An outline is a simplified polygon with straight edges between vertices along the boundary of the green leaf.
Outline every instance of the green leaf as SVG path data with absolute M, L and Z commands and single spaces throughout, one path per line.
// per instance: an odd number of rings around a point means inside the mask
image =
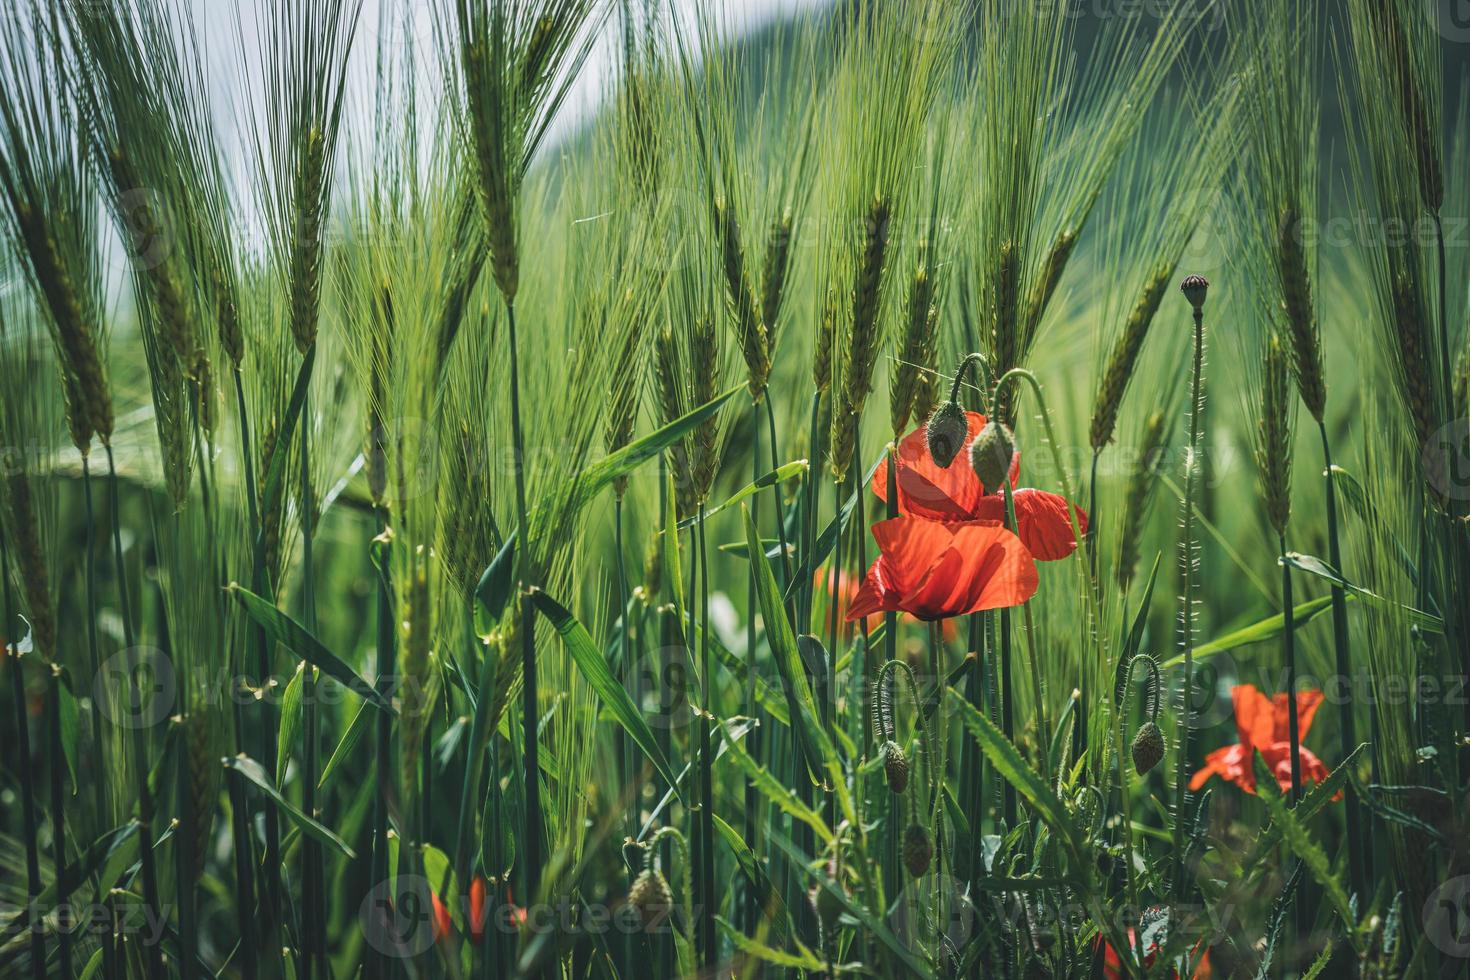
M 40 917 L 54 905 L 61 884 L 69 894 L 74 894 L 82 884 L 100 870 L 99 886 L 104 894 L 111 889 L 125 869 L 136 861 L 138 821 L 130 821 L 105 833 L 90 843 L 82 854 L 56 877 L 30 902 L 0 928 L 0 949 L 7 947 L 12 939 L 24 932 L 33 915 Z M 121 856 L 121 860 L 113 861 L 114 856 Z
M 278 785 L 283 785 L 295 736 L 302 715 L 302 703 L 303 677 L 306 666 L 305 661 L 300 661 L 282 696 L 277 745 L 277 758 L 275 764 L 275 780 Z
M 1242 647 L 1275 639 L 1284 632 L 1284 615 L 1278 613 L 1194 648 L 1194 657 L 1201 658 L 1231 651 Z M 1294 627 L 1297 631 L 1330 608 L 1331 596 L 1324 596 L 1298 604 L 1293 611 Z M 1183 665 L 1183 656 L 1179 655 L 1159 664 L 1160 669 L 1164 670 Z M 1351 602 L 1354 598 L 1351 593 L 1345 597 Z
M 674 770 L 664 755 L 641 713 L 623 686 L 613 676 L 601 652 L 585 629 L 572 614 L 540 589 L 533 589 L 529 595 L 560 636 L 582 675 L 623 728 L 671 785 L 675 783 Z
M 228 590 L 240 603 L 250 618 L 267 633 L 272 640 L 286 647 L 380 709 L 396 715 L 390 701 L 328 649 L 311 632 L 287 614 L 269 602 L 237 583 L 232 583 Z
M 285 414 L 278 429 L 279 437 L 272 451 L 261 492 L 262 505 L 259 514 L 270 514 L 278 508 L 283 488 L 287 464 L 292 455 L 290 450 L 299 427 L 298 422 L 309 390 L 317 348 L 314 343 L 307 351 L 297 374 Z
M 748 508 L 742 505 L 742 512 L 747 532 L 747 542 L 753 556 L 751 567 L 766 634 L 786 696 L 792 729 L 801 743 L 809 773 L 817 783 L 823 782 L 817 776 L 819 768 L 832 762 L 835 754 L 822 731 L 814 699 L 808 682 L 795 635 L 786 614 L 779 589 L 769 562 L 759 550 L 759 536 Z
M 1022 757 L 1017 749 L 987 717 L 975 709 L 957 688 L 949 687 L 949 693 L 961 720 L 999 775 L 1014 787 L 1058 837 L 1064 841 L 1075 855 L 1080 857 L 1080 846 L 1070 813 L 1048 784 Z
M 503 879 L 507 877 L 514 866 L 516 855 L 516 841 L 513 821 L 509 819 L 507 803 L 498 773 L 493 773 L 488 786 L 482 822 L 481 861 L 487 875 Z
M 1266 804 L 1274 824 L 1279 824 L 1283 842 L 1296 855 L 1322 888 L 1324 894 L 1345 926 L 1351 941 L 1357 946 L 1357 925 L 1347 892 L 1332 871 L 1331 863 L 1324 851 L 1313 839 L 1279 790 L 1274 777 L 1257 750 L 1255 757 L 1258 792 L 1263 786 L 1262 773 L 1268 777 L 1264 782 L 1269 784 L 1271 791 L 1257 794 Z
M 323 844 L 332 847 L 351 860 L 356 860 L 356 854 L 349 845 L 328 828 L 302 812 L 281 794 L 263 767 L 256 761 L 241 754 L 224 760 L 224 765 L 257 786 L 303 833 Z
M 726 919 L 717 916 L 715 920 L 725 935 L 739 951 L 754 959 L 769 963 L 774 966 L 807 971 L 813 973 L 824 973 L 827 966 L 807 948 L 796 942 L 798 952 L 793 954 L 773 948 L 747 936 L 735 928 Z
M 706 522 L 715 515 L 743 501 L 753 495 L 772 486 L 784 483 L 808 471 L 809 465 L 808 460 L 797 460 L 786 464 L 764 475 L 754 482 L 748 485 L 714 508 L 706 508 L 702 517 Z M 700 518 L 696 516 L 687 519 L 678 525 L 680 530 L 685 530 L 699 523 Z
M 359 706 L 348 728 L 335 748 L 322 771 L 318 784 L 318 790 L 324 790 L 329 786 L 342 762 L 354 749 L 362 734 L 366 730 L 369 717 L 367 702 Z
M 737 741 L 731 737 L 722 723 L 720 730 L 733 760 L 752 785 L 784 813 L 811 828 L 824 843 L 830 844 L 833 839 L 833 833 L 819 813 L 802 802 L 794 789 L 788 786 L 754 760 Z
M 1325 561 L 1317 557 L 1293 552 L 1284 556 L 1282 560 L 1292 567 L 1325 580 L 1351 594 L 1378 605 L 1397 609 L 1407 614 L 1420 627 L 1431 632 L 1444 633 L 1444 622 L 1440 617 L 1414 608 L 1379 595 L 1346 580 L 1344 576 Z
M 716 814 L 712 816 L 715 828 L 732 852 L 765 915 L 773 925 L 778 938 L 784 938 L 785 932 L 784 926 L 788 913 L 787 906 L 767 874 L 763 863 L 756 857 L 743 837 Z
M 77 703 L 72 691 L 69 673 L 64 669 L 57 669 L 55 689 L 58 710 L 60 715 L 60 730 L 63 753 L 73 786 L 77 786 L 77 748 L 79 724 L 79 715 Z
M 484 625 L 486 630 L 499 620 L 514 591 L 514 566 L 517 535 L 513 532 L 506 539 L 490 564 L 485 570 L 475 588 L 476 613 L 483 612 L 485 618 Z
M 619 477 L 631 474 L 641 464 L 656 457 L 667 448 L 683 438 L 719 411 L 725 402 L 747 389 L 742 383 L 718 396 L 709 402 L 650 434 L 633 442 L 585 469 L 578 478 L 576 486 L 571 495 L 569 505 L 573 511 L 579 510 Z

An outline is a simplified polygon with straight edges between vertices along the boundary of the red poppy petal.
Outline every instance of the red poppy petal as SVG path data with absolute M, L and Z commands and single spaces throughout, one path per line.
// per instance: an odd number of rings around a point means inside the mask
M 971 522 L 949 526 L 954 534 L 952 546 L 933 565 L 921 585 L 904 607 L 919 617 L 930 620 L 1019 605 L 1034 595 L 1039 581 L 1034 560 L 1017 536 L 992 523 Z
M 985 415 L 967 411 L 968 429 L 965 445 L 948 468 L 941 468 L 929 453 L 925 431 L 922 426 L 906 435 L 897 448 L 898 470 L 896 477 L 899 513 L 941 521 L 965 521 L 979 518 L 978 507 L 987 494 L 968 462 L 968 446 L 986 423 Z M 889 460 L 886 455 L 875 471 L 871 486 L 878 499 L 886 503 L 888 498 Z M 1010 475 L 1014 486 L 1019 474 L 1019 452 L 1013 458 Z
M 1012 496 L 1020 537 L 1037 560 L 1055 561 L 1069 557 L 1076 549 L 1079 539 L 1074 533 L 1066 499 L 1058 495 L 1039 490 L 1027 488 L 1016 491 Z M 1077 506 L 1078 533 L 1085 535 L 1088 526 L 1086 513 Z
M 845 621 L 852 622 L 875 613 L 890 611 L 896 611 L 897 606 L 890 608 L 888 604 L 888 594 L 882 584 L 879 559 L 870 569 L 864 581 L 846 614 Z
M 1234 712 L 1240 743 L 1249 751 L 1252 747 L 1270 744 L 1274 740 L 1274 707 L 1271 701 L 1253 685 L 1243 684 L 1232 688 Z
M 1324 694 L 1319 690 L 1307 690 L 1298 692 L 1297 697 L 1299 733 L 1299 739 L 1305 739 L 1311 727 L 1316 712 L 1324 700 Z
M 879 563 L 885 588 L 908 594 L 919 588 L 931 569 L 954 543 L 955 535 L 952 524 L 913 517 L 900 517 L 876 523 L 871 530 L 880 550 Z

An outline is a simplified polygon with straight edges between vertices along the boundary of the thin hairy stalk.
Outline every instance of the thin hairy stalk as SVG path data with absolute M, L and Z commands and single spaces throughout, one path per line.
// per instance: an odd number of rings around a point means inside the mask
M 1204 329 L 1203 300 L 1194 305 L 1193 357 L 1191 372 L 1190 429 L 1185 471 L 1183 521 L 1180 543 L 1182 565 L 1181 638 L 1184 659 L 1183 702 L 1179 718 L 1176 755 L 1174 817 L 1172 833 L 1173 853 L 1173 876 L 1171 881 L 1175 902 L 1182 902 L 1185 894 L 1185 849 L 1184 828 L 1188 802 L 1189 754 L 1194 668 L 1195 629 L 1193 602 L 1196 556 L 1193 525 L 1196 477 L 1199 466 L 1203 405 Z
M 755 695 L 757 673 L 756 650 L 756 613 L 758 602 L 754 557 L 752 556 L 747 582 L 746 631 L 747 671 L 744 703 L 747 715 L 757 720 L 757 725 L 746 737 L 747 747 L 753 759 L 761 760 L 760 725 L 763 721 Z M 747 779 L 744 786 L 743 809 L 744 825 L 748 843 L 754 853 L 761 854 L 760 823 L 761 796 L 753 781 Z M 760 407 L 753 403 L 751 413 L 752 463 L 752 479 L 759 479 L 762 474 Z M 761 916 L 761 906 L 753 889 L 749 889 L 742 909 L 741 926 L 747 934 L 755 933 Z M 750 502 L 751 521 L 759 527 L 759 495 L 755 495 Z M 781 525 L 779 510 L 779 491 L 777 491 L 778 510 L 777 521 Z
M 381 532 L 375 544 L 382 549 L 379 557 L 376 626 L 376 689 L 385 697 L 392 697 L 395 684 L 396 643 L 395 600 L 389 573 L 392 536 L 388 511 L 384 508 L 379 511 Z M 388 795 L 393 784 L 391 739 L 393 725 L 390 713 L 379 711 L 375 735 L 375 773 L 377 784 L 373 797 L 371 874 L 369 887 L 388 880 Z M 389 955 L 389 938 L 386 931 L 385 910 L 374 910 L 366 928 L 368 945 L 374 952 L 368 955 L 367 972 L 368 977 L 380 978 L 392 974 L 393 961 Z
M 26 703 L 23 671 L 19 651 L 11 647 L 10 626 L 13 621 L 12 601 L 7 542 L 4 533 L 0 530 L 0 579 L 3 583 L 3 619 L 0 623 L 0 652 L 8 662 L 12 692 L 12 710 L 17 729 L 18 777 L 21 784 L 22 808 L 28 898 L 32 903 L 41 894 L 42 888 L 37 840 L 37 818 L 27 719 L 29 715 Z M 46 980 L 46 948 L 43 928 L 39 922 L 28 921 L 27 927 L 30 934 L 31 970 L 34 980 Z

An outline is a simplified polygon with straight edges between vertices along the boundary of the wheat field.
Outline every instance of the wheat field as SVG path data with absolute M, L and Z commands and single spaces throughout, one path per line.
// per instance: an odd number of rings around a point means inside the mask
M 0 27 L 0 978 L 952 978 L 1459 977 L 1470 962 L 1470 109 L 1462 13 L 1421 0 L 862 0 L 760 4 L 713 0 L 11 0 Z

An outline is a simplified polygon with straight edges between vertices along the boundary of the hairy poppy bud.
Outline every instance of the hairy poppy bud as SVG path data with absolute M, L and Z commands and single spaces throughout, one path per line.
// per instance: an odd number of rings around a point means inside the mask
M 915 823 L 910 825 L 905 829 L 902 845 L 902 858 L 904 865 L 911 875 L 916 878 L 921 877 L 929 870 L 933 855 L 933 844 L 927 829 L 919 824 Z
M 1145 775 L 1155 767 L 1163 758 L 1166 746 L 1164 737 L 1158 726 L 1153 721 L 1147 721 L 1140 727 L 1132 743 L 1131 750 L 1135 769 L 1139 775 Z
M 826 888 L 816 884 L 810 891 L 809 898 L 811 905 L 824 933 L 829 933 L 835 927 L 843 909 L 841 901 Z
M 1181 284 L 1181 290 L 1196 312 L 1201 311 L 1205 303 L 1209 286 L 1208 280 L 1198 275 L 1192 275 L 1185 278 Z
M 880 757 L 883 763 L 887 785 L 892 792 L 899 795 L 903 794 L 908 784 L 910 766 L 903 749 L 892 740 L 884 742 L 880 749 Z
M 927 422 L 925 433 L 930 455 L 941 468 L 948 468 L 963 447 L 969 431 L 968 417 L 962 407 L 956 401 L 948 401 L 939 406 Z
M 994 493 L 1000 490 L 1008 476 L 1015 450 L 1014 437 L 1011 430 L 1003 423 L 991 418 L 981 430 L 971 446 L 971 463 L 986 493 Z
M 672 892 L 666 879 L 661 872 L 653 869 L 646 869 L 638 875 L 629 891 L 628 900 L 637 912 L 646 929 L 650 929 L 666 919 L 672 910 L 673 902 Z

